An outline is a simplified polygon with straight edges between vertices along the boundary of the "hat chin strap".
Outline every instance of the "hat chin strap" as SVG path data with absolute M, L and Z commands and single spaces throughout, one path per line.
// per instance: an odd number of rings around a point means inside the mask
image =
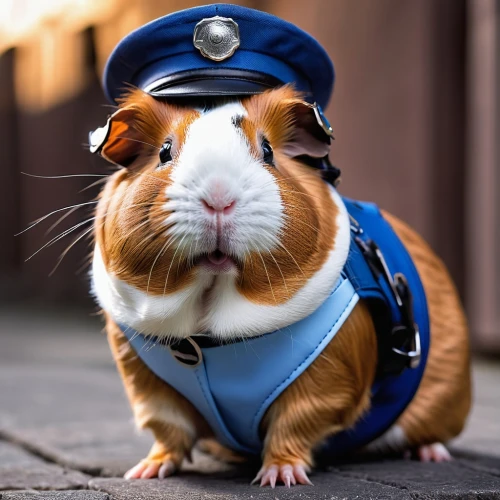
M 326 156 L 322 158 L 318 158 L 306 155 L 301 155 L 293 158 L 296 160 L 320 171 L 323 179 L 327 182 L 336 187 L 340 184 L 341 180 L 341 170 L 337 167 L 331 164 L 329 157 L 330 156 Z
M 281 86 L 285 83 L 272 76 L 258 72 L 245 70 L 214 68 L 182 71 L 155 81 L 144 88 L 145 92 L 155 97 L 170 97 L 221 96 L 227 95 L 234 96 L 239 95 L 243 96 L 259 94 L 267 90 Z

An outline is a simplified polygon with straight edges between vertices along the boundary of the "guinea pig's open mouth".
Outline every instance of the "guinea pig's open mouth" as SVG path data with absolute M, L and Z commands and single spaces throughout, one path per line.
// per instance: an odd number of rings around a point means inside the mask
M 219 274 L 228 273 L 236 270 L 238 266 L 237 260 L 225 253 L 224 254 L 221 250 L 217 249 L 216 250 L 207 254 L 200 256 L 195 263 L 195 264 L 200 266 L 206 270 L 214 274 Z

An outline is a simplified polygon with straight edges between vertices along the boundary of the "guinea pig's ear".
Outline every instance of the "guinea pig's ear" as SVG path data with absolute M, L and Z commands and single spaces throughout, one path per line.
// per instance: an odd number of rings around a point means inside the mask
M 99 128 L 89 133 L 90 153 L 98 153 L 107 160 L 119 166 L 128 167 L 138 156 L 144 144 L 142 134 L 138 132 L 134 125 L 136 115 L 136 111 L 133 106 L 121 108 L 109 117 L 105 126 Z
M 291 107 L 290 114 L 291 112 L 292 131 L 289 139 L 284 147 L 284 153 L 291 157 L 295 157 L 304 155 L 316 158 L 322 158 L 327 156 L 330 151 L 330 143 L 333 136 L 332 129 L 328 121 L 317 104 L 310 104 L 304 101 L 293 99 L 289 104 Z

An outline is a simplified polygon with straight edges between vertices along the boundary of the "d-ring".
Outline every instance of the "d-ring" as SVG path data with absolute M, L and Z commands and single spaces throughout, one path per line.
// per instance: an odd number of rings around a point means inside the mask
M 196 367 L 200 365 L 203 359 L 203 355 L 200 346 L 190 337 L 181 340 L 172 345 L 168 346 L 172 355 L 177 361 L 183 365 L 188 366 L 192 368 Z

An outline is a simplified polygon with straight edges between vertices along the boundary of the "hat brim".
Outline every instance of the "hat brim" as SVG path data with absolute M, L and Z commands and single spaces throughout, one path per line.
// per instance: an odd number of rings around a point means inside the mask
M 257 72 L 232 69 L 225 69 L 200 69 L 180 72 L 156 81 L 147 86 L 144 90 L 154 97 L 165 97 L 222 96 L 226 95 L 241 96 L 259 94 L 267 90 L 284 85 L 282 81 L 269 75 Z

